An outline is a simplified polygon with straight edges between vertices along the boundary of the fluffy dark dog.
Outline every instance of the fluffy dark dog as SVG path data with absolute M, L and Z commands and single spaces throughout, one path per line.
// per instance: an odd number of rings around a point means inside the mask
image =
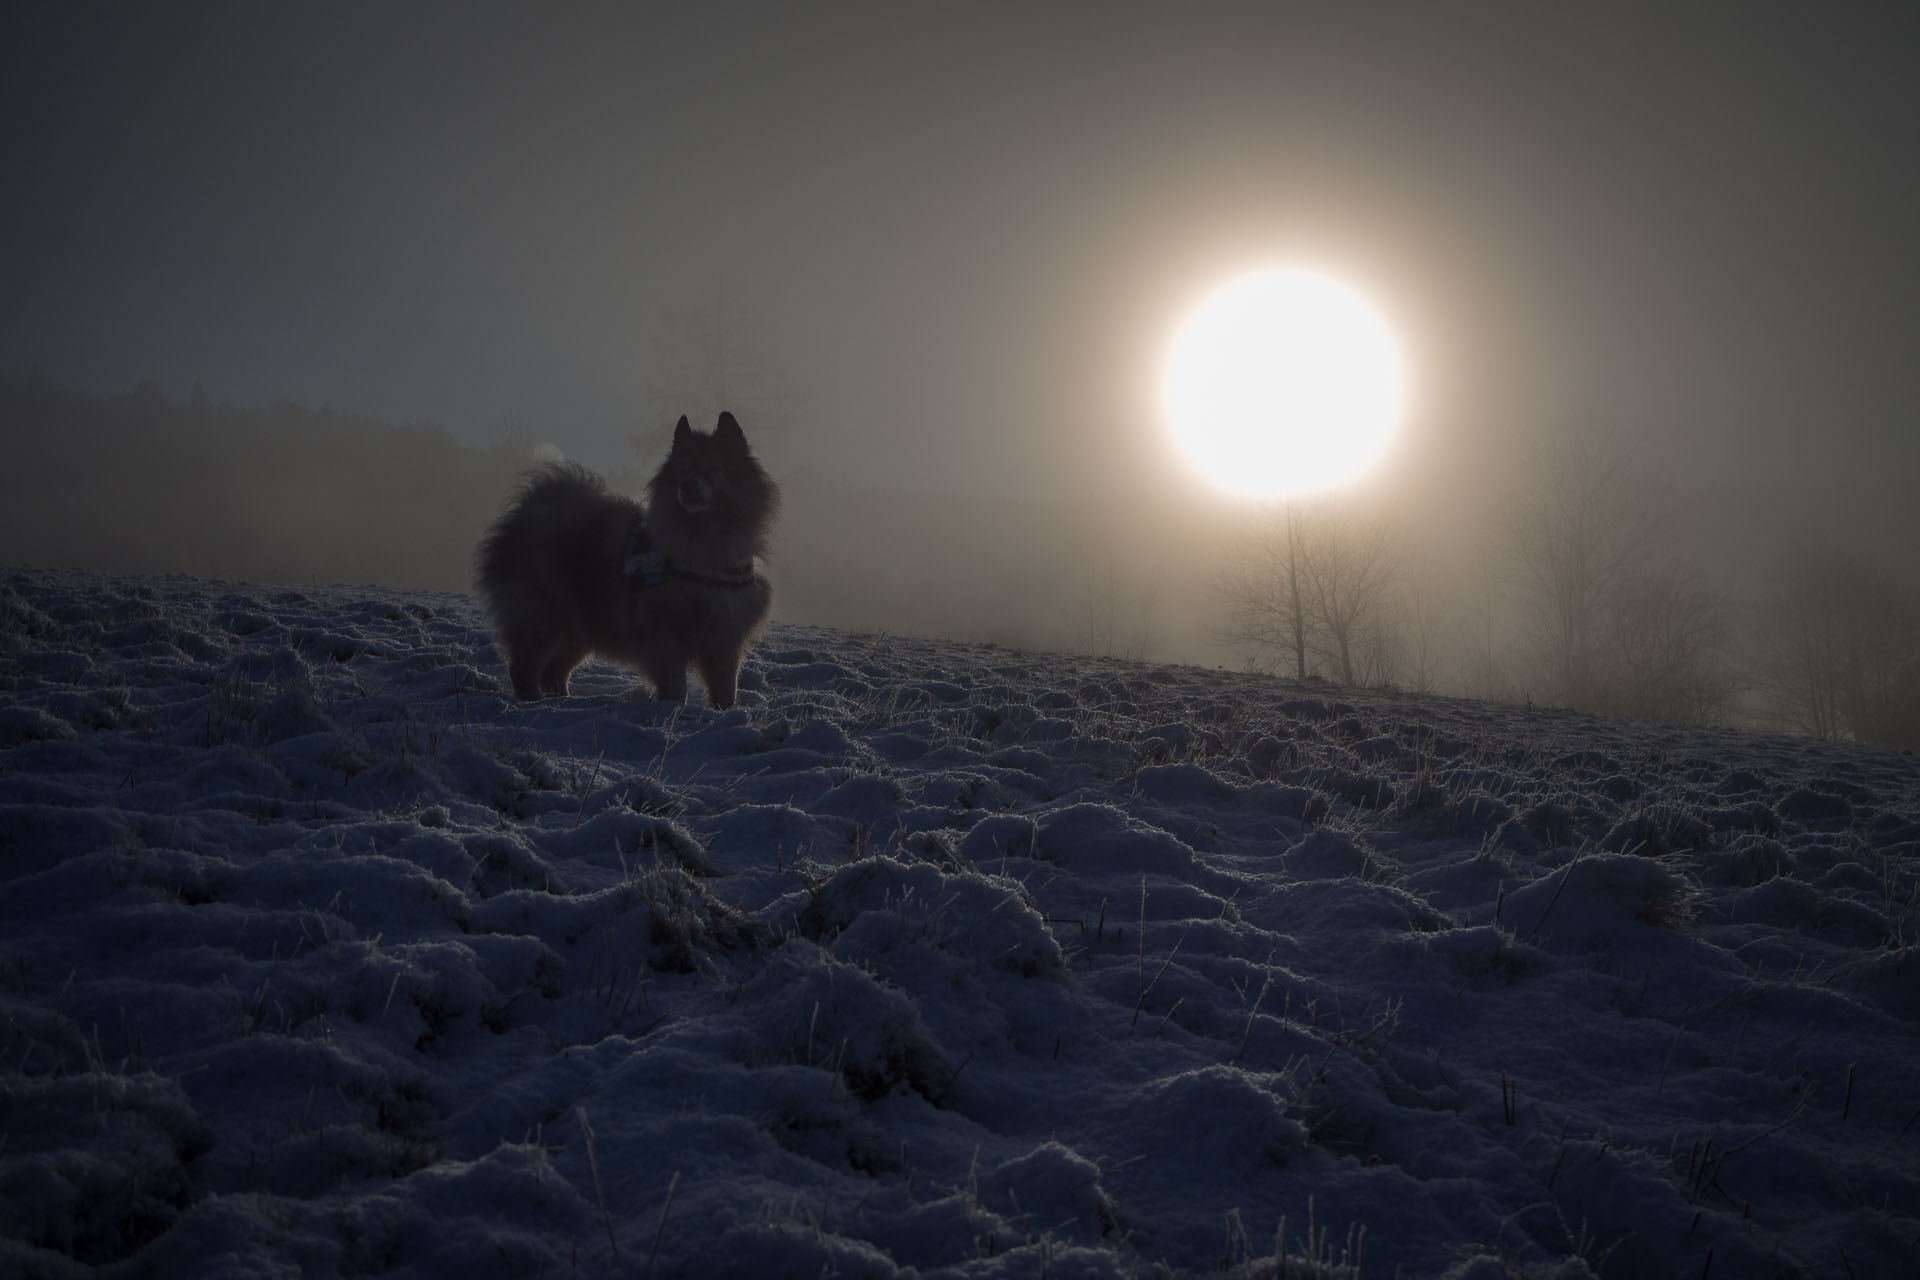
M 734 416 L 723 412 L 712 434 L 694 432 L 684 416 L 678 421 L 668 456 L 649 484 L 647 507 L 606 490 L 600 478 L 573 464 L 553 464 L 531 473 L 478 547 L 476 580 L 492 615 L 515 691 L 523 700 L 566 695 L 569 675 L 590 653 L 640 668 L 661 699 L 685 700 L 689 664 L 697 669 L 713 706 L 732 706 L 742 654 L 768 614 L 772 588 L 753 563 L 765 554 L 779 491 L 753 455 Z

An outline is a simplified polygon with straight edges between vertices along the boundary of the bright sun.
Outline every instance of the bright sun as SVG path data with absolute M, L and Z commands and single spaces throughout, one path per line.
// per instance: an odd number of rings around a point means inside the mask
M 1167 359 L 1161 385 L 1164 414 L 1180 449 L 1201 474 L 1223 489 L 1248 497 L 1274 499 L 1320 491 L 1356 479 L 1382 455 L 1399 421 L 1403 399 L 1403 370 L 1395 340 L 1377 311 L 1355 290 L 1332 278 L 1296 267 L 1259 271 L 1237 278 L 1208 296 L 1181 324 Z

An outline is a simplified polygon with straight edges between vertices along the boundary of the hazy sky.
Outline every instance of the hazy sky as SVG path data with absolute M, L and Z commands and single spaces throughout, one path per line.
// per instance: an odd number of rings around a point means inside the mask
M 532 5 L 8 5 L 0 19 L 0 363 L 105 392 L 151 377 L 178 396 L 196 379 L 236 404 L 290 400 L 395 418 L 431 418 L 479 440 L 515 424 L 602 464 L 652 415 L 665 307 L 729 278 L 801 405 L 786 461 L 827 475 L 965 490 L 1138 483 L 1172 464 L 1154 421 L 1153 379 L 1173 323 L 1208 286 L 1246 265 L 1313 261 L 1369 291 L 1402 334 L 1413 371 L 1408 457 L 1473 466 L 1513 430 L 1544 421 L 1623 433 L 1651 459 L 1745 474 L 1881 476 L 1920 468 L 1920 10 L 1907 5 L 1422 4 Z

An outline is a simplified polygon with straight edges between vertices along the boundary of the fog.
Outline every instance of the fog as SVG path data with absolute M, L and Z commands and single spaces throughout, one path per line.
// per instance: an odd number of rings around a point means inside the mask
M 1660 533 L 1644 574 L 1683 573 L 1718 603 L 1731 650 L 1758 632 L 1796 547 L 1847 558 L 1904 619 L 1920 567 L 1910 479 L 1920 471 L 1920 252 L 1916 18 L 1897 12 L 1623 13 L 1533 6 L 1059 6 L 17 7 L 0 20 L 0 153 L 14 196 L 0 207 L 0 366 L 8 375 L 0 562 L 464 588 L 474 540 L 537 447 L 576 457 L 637 491 L 675 417 L 733 410 L 787 493 L 773 567 L 777 616 L 846 627 L 1239 666 L 1229 590 L 1236 553 L 1278 516 L 1213 494 L 1175 458 L 1157 416 L 1154 384 L 1172 326 L 1211 285 L 1255 265 L 1299 261 L 1339 274 L 1374 300 L 1402 340 L 1411 376 L 1408 414 L 1392 456 L 1325 517 L 1347 527 L 1393 525 L 1398 633 L 1431 632 L 1443 654 L 1429 681 L 1451 691 L 1561 701 L 1514 557 L 1517 526 L 1556 440 L 1615 461 Z M 1712 718 L 1798 725 L 1761 686 L 1756 657 L 1729 653 L 1739 684 Z M 1890 690 L 1914 664 L 1911 620 L 1881 664 Z M 1402 653 L 1381 680 L 1425 683 Z

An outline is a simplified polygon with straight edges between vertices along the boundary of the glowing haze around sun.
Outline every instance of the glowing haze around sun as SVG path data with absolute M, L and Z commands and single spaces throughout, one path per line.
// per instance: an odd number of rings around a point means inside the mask
M 1249 498 L 1280 499 L 1318 492 L 1354 481 L 1378 460 L 1392 440 L 1403 410 L 1404 371 L 1395 338 L 1376 309 L 1360 293 L 1332 277 L 1302 268 L 1263 269 L 1238 277 L 1206 296 L 1178 327 L 1164 367 L 1161 388 L 1164 415 L 1180 452 L 1203 477 L 1224 490 Z

